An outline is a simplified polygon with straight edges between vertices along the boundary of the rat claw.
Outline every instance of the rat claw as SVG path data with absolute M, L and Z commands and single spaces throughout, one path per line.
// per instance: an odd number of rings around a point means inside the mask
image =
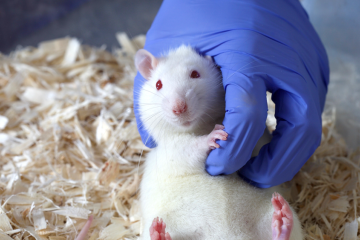
M 218 125 L 215 127 L 219 129 L 217 130 L 213 130 L 208 136 L 208 145 L 210 150 L 212 150 L 216 148 L 220 148 L 220 145 L 216 143 L 216 140 L 223 140 L 223 141 L 227 140 L 228 135 L 229 134 L 224 131 L 220 129 L 220 127 L 223 128 L 223 126 L 222 125 Z
M 213 150 L 220 147 L 219 144 L 218 145 L 215 141 L 211 141 L 209 144 L 210 149 Z

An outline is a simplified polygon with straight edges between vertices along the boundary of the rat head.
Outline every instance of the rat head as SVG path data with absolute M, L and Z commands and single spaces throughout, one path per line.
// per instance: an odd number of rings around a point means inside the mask
M 174 50 L 172 50 L 165 56 L 160 58 L 156 58 L 146 50 L 142 49 L 137 52 L 135 58 L 135 65 L 143 77 L 147 80 L 144 84 L 140 92 L 139 101 L 140 117 L 147 131 L 157 140 L 159 134 L 168 134 L 172 132 L 191 132 L 213 121 L 224 115 L 225 109 L 224 103 L 225 99 L 220 73 L 216 66 L 210 57 L 202 57 L 190 47 L 182 46 Z

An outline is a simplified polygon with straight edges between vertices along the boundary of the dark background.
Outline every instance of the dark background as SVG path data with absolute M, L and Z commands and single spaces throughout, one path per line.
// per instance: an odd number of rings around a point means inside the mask
M 110 49 L 114 46 L 119 46 L 115 37 L 116 32 L 124 31 L 131 37 L 141 34 L 145 34 L 149 28 L 163 0 L 0 0 L 0 51 L 7 54 L 18 46 L 36 46 L 41 41 L 64 37 L 66 36 L 77 37 L 82 43 L 96 46 L 100 46 L 104 44 Z

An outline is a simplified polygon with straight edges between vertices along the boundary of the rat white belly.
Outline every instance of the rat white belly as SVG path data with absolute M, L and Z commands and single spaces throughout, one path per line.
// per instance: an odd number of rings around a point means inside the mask
M 143 217 L 143 230 L 142 239 L 150 239 L 149 229 L 154 217 L 162 218 L 167 225 L 166 231 L 170 233 L 173 240 L 207 239 L 248 240 L 259 239 L 263 240 L 272 239 L 271 221 L 274 209 L 271 203 L 271 195 L 274 189 L 258 189 L 244 182 L 235 174 L 224 176 L 211 177 L 203 170 L 183 174 L 179 171 L 173 171 L 172 163 L 179 165 L 179 160 L 174 153 L 171 157 L 167 149 L 155 148 L 148 156 L 141 186 L 141 205 Z M 303 239 L 300 224 L 296 214 L 294 214 L 294 224 L 290 239 L 295 240 Z M 185 162 L 191 162 L 188 158 Z M 183 166 L 177 166 L 179 170 Z

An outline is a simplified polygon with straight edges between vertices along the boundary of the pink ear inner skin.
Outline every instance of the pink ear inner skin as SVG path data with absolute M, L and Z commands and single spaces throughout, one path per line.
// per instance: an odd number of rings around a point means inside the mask
M 143 49 L 141 49 L 136 53 L 135 58 L 135 65 L 138 70 L 143 77 L 147 80 L 149 80 L 151 76 L 151 71 L 155 69 L 158 63 L 158 60 L 149 52 Z

